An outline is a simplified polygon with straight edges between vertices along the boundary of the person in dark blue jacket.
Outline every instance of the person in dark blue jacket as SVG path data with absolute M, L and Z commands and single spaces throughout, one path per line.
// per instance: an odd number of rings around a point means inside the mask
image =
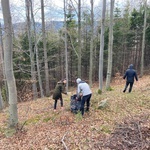
M 124 89 L 123 92 L 127 92 L 126 91 L 128 87 L 128 85 L 130 85 L 129 90 L 129 94 L 132 90 L 132 89 L 134 82 L 134 80 L 135 78 L 137 82 L 138 80 L 137 73 L 136 72 L 133 68 L 133 64 L 129 65 L 129 67 L 126 71 L 123 77 L 123 79 L 126 79 L 126 84 Z

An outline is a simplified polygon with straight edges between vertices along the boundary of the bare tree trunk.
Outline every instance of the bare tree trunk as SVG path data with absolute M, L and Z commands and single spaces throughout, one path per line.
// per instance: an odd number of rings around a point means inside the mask
M 50 96 L 50 92 L 49 81 L 49 75 L 48 64 L 47 55 L 46 40 L 45 29 L 45 25 L 44 10 L 44 4 L 43 0 L 41 0 L 41 9 L 42 23 L 42 33 L 43 41 L 44 55 L 45 70 L 45 77 L 46 91 L 46 96 Z
M 27 17 L 26 15 L 27 19 L 28 34 L 29 46 L 30 54 L 31 68 L 31 73 L 32 87 L 33 95 L 33 99 L 37 99 L 38 95 L 37 97 L 37 93 L 36 78 L 35 66 L 34 57 L 34 53 L 32 49 L 32 45 L 31 30 L 31 22 L 30 18 L 31 6 L 31 1 L 29 0 L 25 0 L 26 4 L 26 13 Z
M 91 0 L 91 34 L 90 49 L 90 63 L 89 76 L 89 80 L 90 86 L 92 86 L 92 82 L 93 70 L 93 47 L 94 33 L 94 20 L 93 5 L 93 0 Z
M 66 76 L 67 82 L 66 87 L 66 91 L 68 91 L 68 56 L 67 43 L 67 31 L 66 18 L 66 0 L 64 0 L 64 20 L 65 34 L 65 61 L 66 67 L 65 65 L 66 71 Z
M 108 53 L 108 62 L 107 73 L 106 84 L 106 88 L 107 90 L 110 86 L 112 71 L 112 63 L 113 51 L 112 53 L 113 47 L 113 16 L 114 4 L 115 0 L 111 0 L 110 11 L 110 17 L 109 32 L 109 38 Z
M 81 51 L 81 0 L 78 0 L 78 77 L 81 77 L 81 54 L 82 56 Z
M 5 31 L 4 44 L 4 57 L 5 71 L 8 88 L 9 96 L 9 126 L 11 127 L 15 127 L 18 122 L 17 102 L 17 93 L 15 80 L 13 70 L 12 53 L 13 49 L 12 36 L 12 24 L 10 11 L 9 0 L 1 0 L 1 2 L 3 13 Z
M 0 90 L 0 110 L 4 109 L 3 108 L 3 100 L 1 91 L 1 87 Z
M 35 25 L 35 22 L 33 12 L 33 8 L 31 4 L 31 14 L 33 23 L 34 33 L 34 45 L 35 43 L 34 49 L 34 53 L 36 53 L 36 63 L 37 67 L 38 79 L 40 90 L 40 94 L 42 98 L 44 97 L 42 83 L 40 71 L 39 64 L 38 48 L 38 46 L 37 46 L 40 39 L 40 36 L 37 42 L 37 38 Z
M 142 50 L 141 63 L 140 74 L 141 78 L 143 76 L 144 68 L 144 56 L 145 42 L 145 36 L 146 30 L 147 16 L 147 0 L 145 0 L 144 3 L 144 10 L 145 8 L 144 17 L 144 24 L 143 33 L 142 46 Z
M 3 66 L 3 44 L 2 37 L 2 33 L 1 22 L 0 25 L 0 40 L 1 44 L 0 53 L 0 110 L 4 109 L 3 108 L 3 98 L 1 94 L 1 91 L 3 84 L 4 77 L 3 76 L 4 74 L 3 69 L 4 71 Z
M 104 40 L 105 26 L 105 19 L 106 5 L 106 0 L 103 0 L 103 7 L 102 14 L 101 29 L 100 44 L 100 48 L 99 63 L 99 88 L 102 92 L 103 84 L 103 60 L 104 46 Z
M 8 103 L 8 98 L 9 100 L 8 95 L 8 89 L 7 85 L 5 72 L 4 63 L 4 51 L 3 42 L 2 31 L 1 22 L 0 24 L 0 36 L 1 46 L 0 57 L 1 61 L 0 62 L 2 67 L 1 70 L 2 74 L 3 72 L 3 77 L 5 90 L 6 92 L 5 91 L 6 96 L 5 94 L 6 98 L 5 104 L 7 105 Z

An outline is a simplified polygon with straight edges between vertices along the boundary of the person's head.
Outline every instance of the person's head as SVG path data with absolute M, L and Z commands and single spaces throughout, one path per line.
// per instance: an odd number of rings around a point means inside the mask
M 77 77 L 76 82 L 78 85 L 81 81 L 81 79 L 79 78 L 78 79 Z
M 131 69 L 133 69 L 133 64 L 130 64 L 129 67 Z
M 66 78 L 62 80 L 65 85 L 67 83 L 67 79 Z

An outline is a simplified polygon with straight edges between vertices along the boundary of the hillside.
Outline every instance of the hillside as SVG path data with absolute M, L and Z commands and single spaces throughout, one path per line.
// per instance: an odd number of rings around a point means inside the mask
M 48 30 L 52 29 L 57 32 L 59 30 L 63 27 L 63 21 L 48 21 L 50 22 L 46 22 L 46 29 Z M 18 23 L 14 23 L 13 26 L 14 31 L 16 34 L 21 32 L 25 31 L 26 27 L 26 23 L 24 22 L 20 22 Z M 36 22 L 35 25 L 36 30 L 38 33 L 41 32 L 42 28 L 42 24 L 40 22 Z
M 89 113 L 85 113 L 83 119 L 80 114 L 72 114 L 70 111 L 70 96 L 76 92 L 74 88 L 67 96 L 63 94 L 64 100 L 64 110 L 59 109 L 60 107 L 59 102 L 57 112 L 53 112 L 53 101 L 51 98 L 47 98 L 39 99 L 35 101 L 23 102 L 18 104 L 19 120 L 20 124 L 18 128 L 18 132 L 14 136 L 5 138 L 6 127 L 8 115 L 8 111 L 7 108 L 0 113 L 0 150 L 62 150 L 66 149 L 71 150 L 139 150 L 150 150 L 150 76 L 145 76 L 139 79 L 139 81 L 134 84 L 132 93 L 123 93 L 122 91 L 124 87 L 125 81 L 120 78 L 114 79 L 112 85 L 113 91 L 103 91 L 102 95 L 97 94 L 98 85 L 93 85 L 92 89 L 93 93 L 91 101 L 91 108 Z M 107 99 L 107 106 L 102 109 L 98 109 L 98 105 L 100 101 Z

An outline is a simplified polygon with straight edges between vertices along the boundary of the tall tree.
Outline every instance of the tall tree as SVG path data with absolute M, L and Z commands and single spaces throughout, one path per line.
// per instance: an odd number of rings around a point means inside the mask
M 109 30 L 109 37 L 108 52 L 108 62 L 107 71 L 106 84 L 106 88 L 107 90 L 110 86 L 111 77 L 112 73 L 112 63 L 113 51 L 112 53 L 113 47 L 113 16 L 114 4 L 115 0 L 111 0 L 110 11 L 110 15 Z
M 72 5 L 72 1 L 69 0 L 67 7 L 66 23 L 67 33 L 67 41 L 68 57 L 68 61 L 69 67 L 68 65 L 69 71 L 69 78 L 71 81 L 71 85 L 73 80 L 74 83 L 74 79 L 78 74 L 78 60 L 79 56 L 78 51 L 78 42 L 77 44 L 78 38 L 78 34 L 76 29 L 77 29 L 76 21 L 75 16 L 75 12 L 77 15 L 77 12 L 73 4 Z M 74 73 L 74 68 L 75 68 L 75 72 Z M 74 67 L 75 65 L 76 67 Z
M 0 54 L 0 62 L 1 66 L 0 64 L 1 68 L 1 75 L 4 80 L 4 86 L 6 93 L 5 91 L 5 96 L 6 100 L 5 98 L 5 103 L 8 104 L 8 92 L 7 81 L 5 80 L 6 78 L 5 72 L 4 61 L 4 51 L 3 40 L 3 36 L 1 22 L 0 24 L 0 41 L 1 45 Z M 1 90 L 2 88 L 2 82 L 1 84 Z
M 0 110 L 4 109 L 3 108 L 3 100 L 1 91 L 1 87 L 0 90 Z
M 127 55 L 127 51 L 129 51 L 129 48 L 130 42 L 129 42 L 132 37 L 131 34 L 133 33 L 130 33 L 130 20 L 129 15 L 130 17 L 130 10 L 131 12 L 130 8 L 130 4 L 128 0 L 127 3 L 126 2 L 123 18 L 122 23 L 121 27 L 122 25 L 122 31 L 121 31 L 122 33 L 124 42 L 122 42 L 122 48 L 118 49 L 118 51 L 123 51 L 121 52 L 122 58 L 121 56 L 120 61 L 122 65 L 122 71 L 118 71 L 121 73 L 125 73 L 124 72 L 126 69 L 126 65 L 127 67 L 126 62 L 127 64 L 126 57 L 128 57 Z M 113 65 L 115 66 L 114 62 Z M 118 33 L 118 30 L 117 31 Z M 129 37 L 131 38 L 128 38 Z
M 32 49 L 32 41 L 31 26 L 31 15 L 30 17 L 31 13 L 31 4 L 32 6 L 31 0 L 25 0 L 26 6 L 26 12 L 27 22 L 27 26 L 28 30 L 27 28 L 28 35 L 29 47 L 30 55 L 31 69 L 31 73 L 32 87 L 33 95 L 33 99 L 36 99 L 37 97 L 37 93 L 36 78 L 35 64 L 34 59 L 34 53 Z
M 103 60 L 104 46 L 104 40 L 105 26 L 105 19 L 106 5 L 106 0 L 103 0 L 102 16 L 101 23 L 101 28 L 100 43 L 100 47 L 99 62 L 99 88 L 102 92 L 103 84 Z
M 50 95 L 49 80 L 49 75 L 48 64 L 47 55 L 46 40 L 45 28 L 45 24 L 44 9 L 44 4 L 43 0 L 41 0 L 41 9 L 42 23 L 42 33 L 43 41 L 44 55 L 45 70 L 45 80 L 46 88 L 45 86 L 46 90 L 46 96 L 49 96 Z
M 91 5 L 91 33 L 90 48 L 90 62 L 89 77 L 89 81 L 90 85 L 92 85 L 92 81 L 93 71 L 93 48 L 94 34 L 94 19 L 93 4 L 93 0 L 90 1 Z
M 81 55 L 82 57 L 81 48 L 81 43 L 82 45 L 81 40 L 81 0 L 78 0 L 78 77 L 81 77 Z
M 142 49 L 141 62 L 140 74 L 141 78 L 143 76 L 144 68 L 144 57 L 145 43 L 145 35 L 146 31 L 147 17 L 147 0 L 145 0 L 144 3 L 144 24 L 143 31 L 142 44 Z
M 4 59 L 5 71 L 8 88 L 9 96 L 9 123 L 10 127 L 15 127 L 18 122 L 18 118 L 17 103 L 17 95 L 16 84 L 13 71 L 12 53 L 13 51 L 12 32 L 12 24 L 10 11 L 9 0 L 1 0 L 2 10 L 3 10 L 4 26 L 5 35 L 4 36 Z
M 31 2 L 31 15 L 33 24 L 33 28 L 34 32 L 33 30 L 34 44 L 34 51 L 36 54 L 36 61 L 37 69 L 38 77 L 38 81 L 40 89 L 40 93 L 41 97 L 44 97 L 42 83 L 41 74 L 40 71 L 39 60 L 38 45 L 39 40 L 40 42 L 41 35 L 37 41 L 37 38 L 36 25 L 33 12 L 33 8 L 32 1 Z
M 3 46 L 2 35 L 2 31 L 1 22 L 0 24 L 0 42 L 1 46 L 0 51 L 0 111 L 3 107 L 3 100 L 1 91 L 3 83 L 3 78 L 4 80 L 3 73 L 4 75 L 3 70 L 4 72 L 3 65 Z
M 66 17 L 66 4 L 67 4 L 66 0 L 64 0 L 64 21 L 65 35 L 65 61 L 66 75 L 67 82 L 66 85 L 66 91 L 68 91 L 68 56 L 67 43 L 67 30 Z

